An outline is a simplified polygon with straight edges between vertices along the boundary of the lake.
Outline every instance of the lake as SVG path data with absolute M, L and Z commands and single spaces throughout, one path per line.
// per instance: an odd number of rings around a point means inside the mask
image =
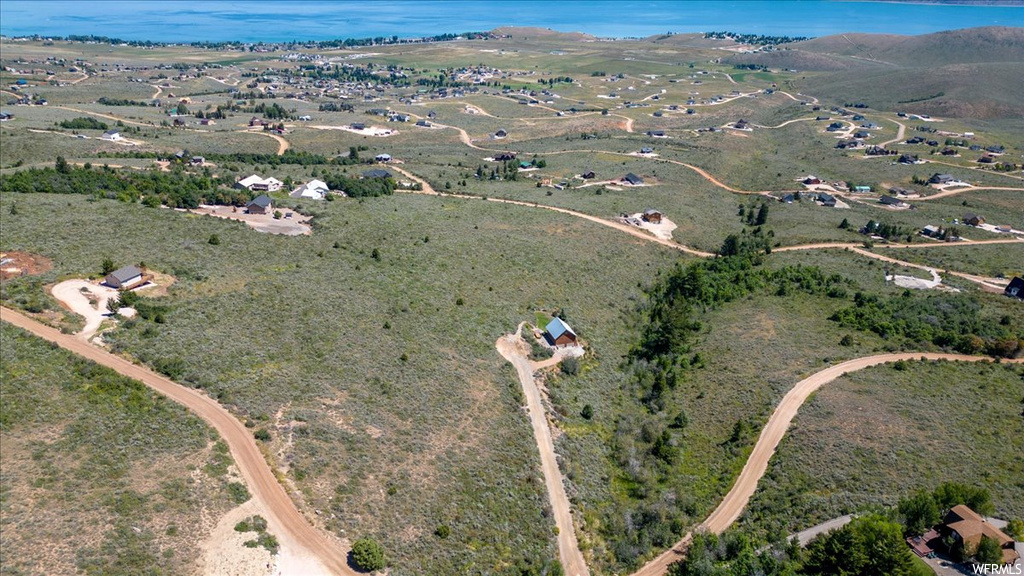
M 750 1 L 670 1 L 602 0 L 585 2 L 576 0 L 458 1 L 402 0 L 383 2 L 258 1 L 155 2 L 149 1 L 47 1 L 3 0 L 0 4 L 0 33 L 9 36 L 38 34 L 43 36 L 98 35 L 124 39 L 170 42 L 209 41 L 267 42 L 391 36 L 410 37 L 489 30 L 501 26 L 532 26 L 567 31 L 579 31 L 603 37 L 638 37 L 669 32 L 733 31 L 743 33 L 800 36 L 820 36 L 845 32 L 914 34 L 981 26 L 1024 26 L 1023 6 L 978 6 L 812 0 Z

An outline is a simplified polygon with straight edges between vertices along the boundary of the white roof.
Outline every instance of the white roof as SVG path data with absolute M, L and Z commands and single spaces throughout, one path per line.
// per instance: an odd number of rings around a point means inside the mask
M 254 174 L 243 179 L 238 182 L 239 185 L 246 187 L 250 187 L 257 184 L 261 184 L 265 182 L 263 178 L 259 176 Z
M 269 186 L 277 186 L 279 187 L 283 185 L 283 182 L 280 181 L 273 177 L 270 177 L 265 180 L 263 180 L 263 183 Z
M 327 184 L 320 180 L 314 179 L 296 188 L 290 195 L 290 196 L 298 198 L 307 198 L 320 199 L 329 192 L 329 188 Z

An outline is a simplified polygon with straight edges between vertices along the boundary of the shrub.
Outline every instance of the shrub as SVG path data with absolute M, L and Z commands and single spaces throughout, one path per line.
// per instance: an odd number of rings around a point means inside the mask
M 351 553 L 353 562 L 357 568 L 367 571 L 373 571 L 382 569 L 386 566 L 386 561 L 383 548 L 380 544 L 371 538 L 366 537 L 358 540 L 353 544 Z
M 586 404 L 581 411 L 581 415 L 584 419 L 589 420 L 593 419 L 594 411 L 590 404 Z

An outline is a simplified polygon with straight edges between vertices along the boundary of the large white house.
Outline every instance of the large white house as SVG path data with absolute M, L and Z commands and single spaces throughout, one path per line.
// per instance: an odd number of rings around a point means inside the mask
M 290 194 L 291 197 L 296 198 L 323 199 L 329 192 L 329 188 L 326 183 L 318 179 L 314 179 L 294 189 Z
M 100 138 L 105 140 L 114 141 L 121 141 L 122 137 L 118 130 L 108 130 L 102 134 Z
M 266 179 L 254 174 L 236 182 L 235 187 L 247 189 L 253 191 L 263 191 L 274 192 L 280 190 L 284 183 L 272 177 Z

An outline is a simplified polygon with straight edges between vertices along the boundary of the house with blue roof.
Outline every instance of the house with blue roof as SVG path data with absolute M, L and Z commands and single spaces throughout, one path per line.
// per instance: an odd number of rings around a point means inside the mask
M 555 317 L 548 324 L 545 329 L 545 336 L 549 343 L 554 346 L 573 345 L 577 343 L 577 336 L 573 330 L 562 319 Z

